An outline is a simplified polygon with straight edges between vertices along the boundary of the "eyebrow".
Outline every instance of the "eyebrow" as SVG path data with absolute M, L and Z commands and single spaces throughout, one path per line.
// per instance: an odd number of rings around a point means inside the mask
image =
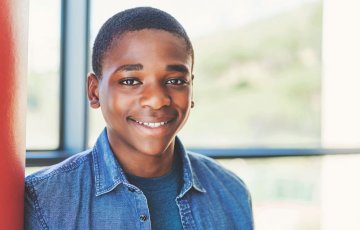
M 122 65 L 115 70 L 115 72 L 120 71 L 138 71 L 143 69 L 143 65 L 141 64 L 124 64 L 126 65 Z M 189 69 L 184 65 L 180 64 L 173 64 L 171 65 L 167 65 L 166 67 L 166 71 L 171 71 L 185 73 L 189 73 Z
M 128 64 L 124 65 L 121 65 L 121 66 L 117 68 L 115 72 L 120 71 L 138 71 L 143 69 L 143 65 L 141 64 Z
M 184 65 L 179 64 L 176 64 L 172 65 L 167 65 L 166 68 L 167 71 L 172 71 L 184 73 L 189 73 L 189 69 Z

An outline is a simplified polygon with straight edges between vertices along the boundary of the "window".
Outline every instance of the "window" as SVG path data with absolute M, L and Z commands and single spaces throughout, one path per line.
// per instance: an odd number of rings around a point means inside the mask
M 27 144 L 26 148 L 29 150 L 42 150 L 56 149 L 59 147 L 60 131 L 60 31 L 61 25 L 60 21 L 61 5 L 61 0 L 31 0 L 29 6 L 29 33 L 28 56 L 28 64 L 29 68 L 28 77 L 28 102 L 26 136 Z

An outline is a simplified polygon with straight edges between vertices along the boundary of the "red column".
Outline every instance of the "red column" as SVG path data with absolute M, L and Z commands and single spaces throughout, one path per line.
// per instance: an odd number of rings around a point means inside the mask
M 0 229 L 23 229 L 23 204 L 24 182 L 25 144 L 26 97 L 27 55 L 28 0 L 0 0 Z

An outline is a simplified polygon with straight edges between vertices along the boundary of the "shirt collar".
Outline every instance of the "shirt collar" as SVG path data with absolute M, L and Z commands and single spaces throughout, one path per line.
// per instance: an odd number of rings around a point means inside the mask
M 92 152 L 93 160 L 94 176 L 95 182 L 96 196 L 98 196 L 110 192 L 120 184 L 123 183 L 128 183 L 124 172 L 114 155 L 108 140 L 106 127 L 99 136 L 95 145 Z
M 128 181 L 126 178 L 125 173 L 116 158 L 111 148 L 108 140 L 106 128 L 105 128 L 98 138 L 92 152 L 93 160 L 94 176 L 96 193 L 94 194 L 97 196 L 110 192 L 120 184 L 129 185 Z M 178 138 L 176 136 L 175 143 L 175 152 L 181 156 L 183 168 L 183 178 L 184 184 L 179 196 L 181 197 L 192 188 L 200 192 L 206 192 L 202 186 L 196 174 L 193 169 L 188 155 L 184 147 Z
M 183 169 L 183 178 L 184 184 L 179 196 L 180 197 L 184 196 L 188 191 L 192 188 L 200 192 L 206 192 L 206 191 L 201 184 L 199 178 L 196 174 L 192 166 L 189 156 L 186 151 L 183 145 L 178 137 L 176 137 L 175 142 L 175 152 L 181 156 Z

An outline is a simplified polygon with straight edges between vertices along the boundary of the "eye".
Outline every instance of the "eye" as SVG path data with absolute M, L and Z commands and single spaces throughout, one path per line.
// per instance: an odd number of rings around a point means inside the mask
M 184 85 L 188 83 L 186 80 L 180 78 L 176 78 L 174 79 L 170 79 L 166 81 L 166 84 L 177 85 Z
M 120 80 L 119 83 L 123 85 L 127 85 L 131 86 L 134 85 L 138 85 L 142 83 L 138 80 L 134 79 L 122 79 L 124 80 Z

